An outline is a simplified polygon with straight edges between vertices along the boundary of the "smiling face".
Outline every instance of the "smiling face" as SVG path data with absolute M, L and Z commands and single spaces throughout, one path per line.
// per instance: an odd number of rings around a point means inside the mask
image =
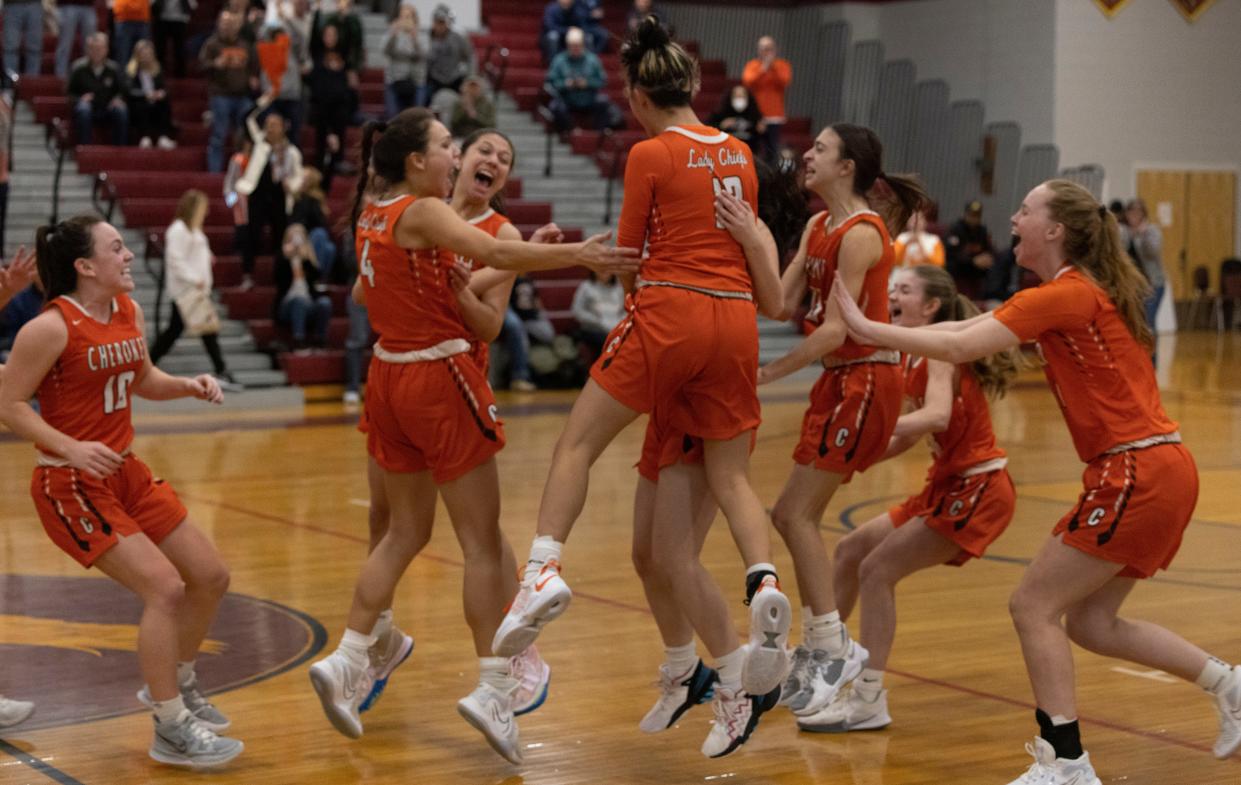
M 78 259 L 75 263 L 78 274 L 79 288 L 88 280 L 104 291 L 107 296 L 131 292 L 135 287 L 132 271 L 133 254 L 125 245 L 120 233 L 111 225 L 105 222 L 101 222 L 94 225 L 91 230 L 93 244 L 91 257 Z
M 805 167 L 805 187 L 820 194 L 826 189 L 839 180 L 851 177 L 855 166 L 852 161 L 840 158 L 841 139 L 830 127 L 820 133 L 809 150 L 803 156 Z
M 1052 195 L 1050 189 L 1043 183 L 1029 192 L 1016 212 L 1011 218 L 1011 224 L 1015 258 L 1018 265 L 1027 269 L 1036 270 L 1040 263 L 1062 255 L 1061 247 L 1064 235 L 1064 227 L 1052 219 L 1048 205 Z
M 461 157 L 454 197 L 465 197 L 472 202 L 487 203 L 505 188 L 512 165 L 514 152 L 508 141 L 498 134 L 486 134 L 471 144 Z
M 938 298 L 927 298 L 923 279 L 911 269 L 898 270 L 889 293 L 889 311 L 892 323 L 904 327 L 918 327 L 930 324 L 941 304 Z

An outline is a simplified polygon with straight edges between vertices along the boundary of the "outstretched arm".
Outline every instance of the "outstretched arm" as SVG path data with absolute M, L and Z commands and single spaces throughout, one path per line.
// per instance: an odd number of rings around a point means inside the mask
M 132 394 L 151 400 L 169 400 L 187 397 L 193 397 L 216 404 L 223 403 L 223 394 L 217 380 L 209 374 L 202 374 L 193 378 L 172 376 L 162 371 L 152 364 L 148 355 L 131 388 Z M 135 302 L 137 327 L 145 335 L 145 320 L 142 312 Z

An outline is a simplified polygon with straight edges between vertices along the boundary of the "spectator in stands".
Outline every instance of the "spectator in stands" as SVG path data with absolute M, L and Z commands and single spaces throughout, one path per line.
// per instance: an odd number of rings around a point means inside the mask
M 984 310 L 993 310 L 997 308 L 1017 291 L 1021 283 L 1022 270 L 1016 263 L 1014 250 L 1011 244 L 1008 248 L 997 253 L 992 267 L 987 271 L 982 296 Z
M 946 263 L 945 248 L 939 236 L 927 231 L 927 217 L 925 211 L 916 211 L 909 218 L 905 231 L 898 236 L 894 243 L 895 259 L 894 268 L 927 264 L 944 267 Z
M 427 95 L 433 97 L 440 89 L 450 89 L 458 93 L 464 80 L 471 70 L 473 57 L 473 50 L 467 39 L 451 28 L 454 21 L 453 13 L 447 5 L 439 4 L 433 13 L 429 44 L 427 84 Z
M 276 15 L 269 15 L 270 22 L 256 47 L 261 72 L 260 85 L 262 94 L 274 96 L 266 112 L 276 112 L 287 120 L 289 137 L 296 142 L 299 138 L 304 112 L 304 105 L 301 51 L 308 50 L 307 44 L 299 39 L 300 34 L 294 26 L 289 25 Z
M 599 55 L 606 51 L 610 37 L 609 33 L 603 23 L 605 13 L 602 0 L 576 0 L 577 4 L 581 9 L 579 13 L 582 20 L 582 28 L 586 37 L 587 44 L 591 51 Z
M 112 5 L 114 20 L 114 45 L 116 63 L 127 64 L 132 57 L 133 49 L 137 42 L 151 37 L 151 0 L 113 0 Z
M 337 247 L 332 241 L 327 219 L 330 212 L 322 185 L 323 181 L 321 172 L 313 167 L 305 167 L 300 188 L 295 196 L 289 219 L 290 225 L 301 225 L 307 233 L 308 239 L 315 251 L 322 279 L 325 283 L 332 281 L 332 271 L 337 260 Z
M 1154 332 L 1159 305 L 1166 288 L 1166 279 L 1162 255 L 1162 230 L 1150 221 L 1146 206 L 1141 198 L 1133 198 L 1125 206 L 1126 221 L 1120 226 L 1122 241 L 1131 257 L 1137 264 L 1151 286 L 1152 292 L 1144 305 L 1148 324 Z
M 212 119 L 212 126 L 207 155 L 209 172 L 221 172 L 224 168 L 224 144 L 235 130 L 243 125 L 244 119 L 253 107 L 251 95 L 259 86 L 259 68 L 257 54 L 252 44 L 240 37 L 242 19 L 232 11 L 222 11 L 219 17 L 217 32 L 204 43 L 199 58 L 207 76 L 209 103 Z
M 259 32 L 263 24 L 265 15 L 263 6 L 260 2 L 256 4 L 250 0 L 227 0 L 224 6 L 225 9 L 235 14 L 240 21 L 239 36 L 247 42 L 253 44 L 257 42 Z
M 427 71 L 426 53 L 419 29 L 417 11 L 412 5 L 401 3 L 396 7 L 382 44 L 385 61 L 384 72 L 386 117 L 391 118 L 404 109 L 425 105 L 427 101 L 426 89 Z
M 87 40 L 86 55 L 74 64 L 67 88 L 68 97 L 71 104 L 78 144 L 90 144 L 94 124 L 108 122 L 111 126 L 113 145 L 127 144 L 129 116 L 124 97 L 126 93 L 124 77 L 115 62 L 107 59 L 108 41 L 106 34 L 96 33 Z
M 532 380 L 529 359 L 531 342 L 550 346 L 555 338 L 555 330 L 542 305 L 534 280 L 526 275 L 516 277 L 510 297 L 509 307 L 505 315 L 502 335 L 510 360 L 510 388 L 517 391 L 528 392 L 537 389 Z
M 314 37 L 315 25 L 315 16 L 312 12 L 310 0 L 288 0 L 278 5 L 277 10 L 279 18 L 286 30 L 289 30 L 295 44 L 301 43 L 296 48 L 300 70 L 303 75 L 309 72 L 311 64 L 310 44 Z
M 982 222 L 982 203 L 974 199 L 965 206 L 965 215 L 951 226 L 946 239 L 948 270 L 956 282 L 959 292 L 973 299 L 978 299 L 982 296 L 988 271 L 994 265 L 994 249 L 988 230 Z
M 29 75 L 36 75 L 40 72 L 41 66 L 43 35 L 43 5 L 41 0 L 7 0 L 3 5 L 3 64 L 7 71 Z M 25 56 L 24 69 L 19 69 L 19 56 L 24 52 Z
M 304 173 L 300 151 L 288 138 L 285 118 L 273 112 L 267 115 L 261 131 L 257 123 L 257 113 L 265 108 L 266 97 L 245 120 L 253 146 L 243 175 L 235 187 L 238 193 L 246 196 L 251 249 L 256 255 L 263 247 L 263 229 L 270 226 L 273 246 L 279 246 L 285 234 L 295 195 L 301 188 Z
M 1116 220 L 1119 226 L 1123 227 L 1127 225 L 1126 210 L 1124 201 L 1119 199 L 1112 199 L 1108 206 L 1108 209 Z
M 321 348 L 325 345 L 332 312 L 332 304 L 325 288 L 320 285 L 320 273 L 315 253 L 303 228 L 294 224 L 287 229 L 282 245 L 282 253 L 277 256 L 275 270 L 276 287 L 275 312 L 276 321 L 291 331 L 294 352 L 303 352 L 311 345 Z
M 628 13 L 627 18 L 627 28 L 629 32 L 635 31 L 638 27 L 642 20 L 649 16 L 655 16 L 662 24 L 665 17 L 654 8 L 652 0 L 633 0 L 633 4 Z
M 358 92 L 351 84 L 344 51 L 341 47 L 336 26 L 328 24 L 320 32 L 320 44 L 314 48 L 312 69 L 306 80 L 310 93 L 311 120 L 316 132 L 315 164 L 324 175 L 325 187 L 330 189 L 331 180 L 344 156 L 344 142 L 349 122 L 358 107 Z
M 184 78 L 186 74 L 186 51 L 188 27 L 192 15 L 198 4 L 196 0 L 161 0 L 158 4 L 158 12 L 153 21 L 154 44 L 157 57 L 170 73 L 177 78 Z
M 708 125 L 726 132 L 750 146 L 752 150 L 757 149 L 765 129 L 765 122 L 760 111 L 749 90 L 742 84 L 737 84 L 721 97 L 720 105 L 708 120 Z
M 209 210 L 208 197 L 201 191 L 191 188 L 180 197 L 173 221 L 166 230 L 164 246 L 164 291 L 172 305 L 169 324 L 158 336 L 150 350 L 151 363 L 156 365 L 173 347 L 186 328 L 187 320 L 191 325 L 199 315 L 198 309 L 215 308 L 210 299 L 213 283 L 212 268 L 215 262 L 203 226 Z M 241 388 L 228 370 L 220 348 L 217 330 L 200 332 L 202 343 L 212 363 L 214 374 L 221 384 L 234 392 Z
M 6 362 L 18 330 L 41 312 L 44 302 L 44 297 L 39 279 L 34 255 L 19 252 L 10 264 L 0 269 L 0 362 Z
M 584 280 L 575 291 L 570 311 L 578 324 L 577 339 L 589 349 L 591 362 L 601 354 L 608 335 L 625 316 L 624 300 L 626 291 L 614 274 L 601 277 L 592 270 L 588 279 Z
M 59 28 L 55 56 L 54 73 L 62 79 L 67 79 L 70 73 L 72 48 L 76 38 L 80 35 L 84 51 L 86 42 L 97 30 L 97 19 L 94 0 L 60 0 L 57 4 L 59 16 Z
M 175 149 L 176 143 L 171 139 L 173 132 L 170 103 L 167 94 L 167 88 L 152 42 L 144 39 L 135 44 L 133 56 L 126 68 L 128 93 L 127 101 L 131 122 L 139 139 L 139 147 L 148 148 L 154 143 L 161 149 Z
M 230 159 L 223 186 L 225 203 L 231 209 L 234 226 L 234 248 L 241 258 L 243 272 L 242 289 L 247 290 L 253 287 L 253 275 L 255 264 L 255 250 L 252 245 L 249 225 L 248 196 L 237 191 L 237 185 L 244 175 L 254 146 L 247 131 L 238 131 L 235 135 L 233 147 L 235 151 Z
M 577 117 L 588 117 L 592 128 L 599 130 L 618 126 L 622 119 L 619 112 L 605 94 L 606 75 L 598 56 L 586 50 L 583 31 L 573 27 L 566 36 L 567 49 L 554 57 L 546 77 L 545 89 L 552 95 L 551 108 L 557 129 L 562 132 L 570 131 Z
M 758 40 L 757 51 L 758 57 L 749 61 L 744 68 L 743 82 L 753 95 L 765 120 L 763 154 L 774 161 L 780 149 L 781 131 L 785 122 L 785 94 L 792 79 L 792 67 L 788 61 L 779 57 L 775 40 L 769 36 L 763 36 Z
M 475 74 L 464 80 L 460 99 L 457 101 L 451 116 L 450 129 L 454 137 L 463 138 L 483 128 L 496 128 L 496 109 L 492 99 L 488 96 L 483 79 Z
M 566 46 L 565 37 L 570 29 L 583 27 L 586 23 L 584 16 L 584 7 L 575 0 L 550 0 L 544 9 L 542 23 L 540 42 L 544 66 L 549 65 L 552 61 Z
M 343 59 L 350 87 L 356 90 L 359 83 L 359 72 L 363 64 L 364 35 L 361 19 L 353 7 L 352 0 L 335 0 L 335 9 L 325 14 L 316 14 L 315 29 L 316 33 L 311 42 L 311 52 L 312 61 L 320 52 L 320 48 L 325 46 L 322 32 L 329 26 L 336 27 L 336 42 L 333 47 Z
M 9 74 L 0 70 L 0 257 L 2 257 L 5 249 L 5 230 L 7 223 L 7 214 L 10 180 L 10 166 L 9 147 L 13 130 L 13 106 L 15 99 L 15 86 Z

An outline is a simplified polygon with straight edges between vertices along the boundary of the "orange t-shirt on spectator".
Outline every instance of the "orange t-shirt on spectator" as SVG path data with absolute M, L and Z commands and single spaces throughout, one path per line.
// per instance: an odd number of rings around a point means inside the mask
M 765 119 L 783 122 L 785 117 L 784 94 L 792 79 L 792 68 L 790 63 L 782 58 L 776 58 L 768 69 L 764 70 L 761 61 L 757 58 L 748 62 L 743 73 L 743 82 L 753 95 L 760 110 Z
M 151 22 L 151 9 L 150 0 L 115 0 L 113 7 L 114 17 L 117 22 Z

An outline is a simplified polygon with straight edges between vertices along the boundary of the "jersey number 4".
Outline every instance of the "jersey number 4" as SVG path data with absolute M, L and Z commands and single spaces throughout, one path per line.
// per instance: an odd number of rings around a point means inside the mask
M 735 176 L 729 176 L 722 178 L 712 178 L 713 190 L 713 194 L 717 196 L 722 192 L 727 192 L 735 198 L 744 202 L 742 178 Z M 717 218 L 716 225 L 716 229 L 725 229 L 724 225 Z
M 359 266 L 360 275 L 367 279 L 369 285 L 373 288 L 375 285 L 375 271 L 373 266 L 369 259 L 369 250 L 371 241 L 368 238 L 363 245 Z
M 128 391 L 135 378 L 135 372 L 127 371 L 112 376 L 106 381 L 104 391 L 104 413 L 109 414 L 127 408 L 129 401 Z

